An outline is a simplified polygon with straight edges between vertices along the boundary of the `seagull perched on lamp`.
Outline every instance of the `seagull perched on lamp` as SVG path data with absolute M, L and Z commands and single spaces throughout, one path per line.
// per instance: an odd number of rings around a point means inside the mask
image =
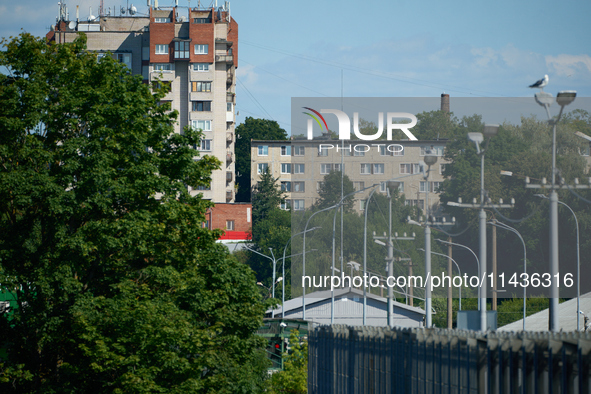
M 537 81 L 533 84 L 528 87 L 533 88 L 540 88 L 541 91 L 543 91 L 543 87 L 545 87 L 548 83 L 549 82 L 549 78 L 547 74 L 543 78 Z

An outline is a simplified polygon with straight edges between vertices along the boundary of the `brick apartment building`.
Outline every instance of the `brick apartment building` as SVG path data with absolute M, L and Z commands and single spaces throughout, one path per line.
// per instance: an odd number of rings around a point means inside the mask
M 219 203 L 206 211 L 206 222 L 205 226 L 210 229 L 222 229 L 226 233 L 219 239 L 230 241 L 243 241 L 251 238 L 252 216 L 252 203 Z
M 230 15 L 229 2 L 220 8 L 186 7 L 158 7 L 158 0 L 150 1 L 143 15 L 135 7 L 108 9 L 100 8 L 98 17 L 91 15 L 80 20 L 77 6 L 76 17 L 71 19 L 65 2 L 59 3 L 59 14 L 57 22 L 47 34 L 47 39 L 58 43 L 71 42 L 82 32 L 86 33 L 88 50 L 96 52 L 99 57 L 109 55 L 128 66 L 133 74 L 142 75 L 145 84 L 158 79 L 170 85 L 171 89 L 163 101 L 171 103 L 171 108 L 179 113 L 178 122 L 175 126 L 175 132 L 181 133 L 184 127 L 189 125 L 203 130 L 204 137 L 197 149 L 200 153 L 217 157 L 222 163 L 222 168 L 213 172 L 211 185 L 193 191 L 216 203 L 234 202 L 235 182 L 234 144 L 235 138 L 235 71 L 237 67 L 238 25 Z

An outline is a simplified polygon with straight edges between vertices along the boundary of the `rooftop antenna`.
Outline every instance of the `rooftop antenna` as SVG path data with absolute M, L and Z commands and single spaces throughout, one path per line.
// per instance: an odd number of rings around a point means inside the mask
M 100 0 L 99 15 L 99 16 L 103 16 L 104 14 L 104 0 Z
M 77 5 L 76 8 L 76 22 L 79 22 L 79 5 Z

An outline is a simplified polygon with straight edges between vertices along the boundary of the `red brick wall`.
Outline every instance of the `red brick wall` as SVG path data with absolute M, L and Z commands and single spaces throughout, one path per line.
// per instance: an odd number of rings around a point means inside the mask
M 210 229 L 219 229 L 226 230 L 226 220 L 234 220 L 234 231 L 247 232 L 251 231 L 252 223 L 252 204 L 248 203 L 218 203 L 208 211 L 208 218 L 211 225 Z
M 189 21 L 189 34 L 191 39 L 190 54 L 190 62 L 207 63 L 213 63 L 215 50 L 214 33 L 214 25 L 212 17 L 212 23 L 199 24 L 201 23 L 194 23 L 193 18 Z M 209 45 L 207 54 L 202 54 L 196 55 L 193 47 L 197 44 Z M 216 14 L 212 8 L 212 14 Z
M 150 63 L 168 63 L 174 61 L 174 46 L 173 41 L 175 34 L 174 12 L 171 12 L 171 23 L 155 23 L 152 13 L 152 8 L 150 8 L 150 23 L 149 27 L 150 37 Z M 168 54 L 156 55 L 155 52 L 155 48 L 156 44 L 165 44 L 169 46 Z

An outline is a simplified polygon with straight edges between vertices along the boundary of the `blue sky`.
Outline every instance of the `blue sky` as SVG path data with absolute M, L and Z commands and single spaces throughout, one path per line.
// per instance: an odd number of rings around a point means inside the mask
M 579 0 L 553 1 L 430 1 L 365 2 L 341 1 L 295 2 L 255 0 L 235 0 L 230 2 L 231 15 L 239 23 L 237 105 L 239 124 L 248 116 L 274 119 L 289 132 L 291 97 L 405 97 L 438 97 L 444 92 L 450 94 L 452 110 L 454 97 L 531 97 L 535 91 L 526 87 L 546 74 L 550 75 L 550 83 L 545 90 L 554 94 L 560 90 L 571 89 L 577 90 L 579 97 L 591 97 L 591 23 L 587 20 L 591 14 L 591 2 Z M 5 37 L 18 34 L 21 28 L 36 35 L 44 35 L 55 19 L 58 9 L 57 0 L 0 0 L 0 36 Z M 100 0 L 66 1 L 73 19 L 76 5 L 80 4 L 80 17 L 87 17 L 90 5 L 96 16 Z M 127 1 L 104 0 L 105 8 L 125 5 Z M 146 0 L 133 3 L 140 13 L 147 11 Z M 174 0 L 160 0 L 160 6 L 173 6 Z M 213 1 L 201 1 L 201 5 L 211 6 Z M 187 0 L 179 0 L 180 7 L 188 5 Z M 197 6 L 197 0 L 192 0 L 190 6 Z

